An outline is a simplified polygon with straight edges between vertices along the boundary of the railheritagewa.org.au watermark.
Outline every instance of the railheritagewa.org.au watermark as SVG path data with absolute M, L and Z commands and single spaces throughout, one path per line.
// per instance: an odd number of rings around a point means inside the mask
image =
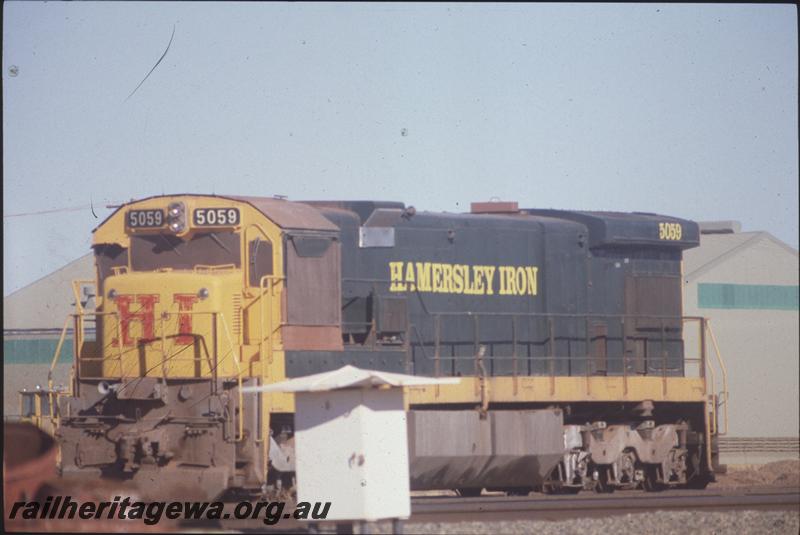
M 14 502 L 8 514 L 10 520 L 61 520 L 65 519 L 100 520 L 126 519 L 143 521 L 146 525 L 155 525 L 165 518 L 171 520 L 218 520 L 229 519 L 248 520 L 261 519 L 265 525 L 273 525 L 284 519 L 309 520 L 324 520 L 329 513 L 331 502 L 300 502 L 288 508 L 286 502 L 274 501 L 239 502 L 235 504 L 219 502 L 184 502 L 176 501 L 144 502 L 118 496 L 109 502 L 80 502 L 72 500 L 71 496 L 48 496 L 44 501 Z

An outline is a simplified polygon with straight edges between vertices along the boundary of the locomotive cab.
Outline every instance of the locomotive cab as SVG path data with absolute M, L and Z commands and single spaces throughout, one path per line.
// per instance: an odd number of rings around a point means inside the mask
M 229 487 L 258 488 L 263 485 L 270 458 L 288 471 L 292 461 L 282 454 L 280 429 L 293 410 L 293 399 L 285 393 L 243 397 L 241 387 L 282 380 L 285 376 L 282 353 L 285 349 L 341 350 L 338 229 L 311 208 L 279 200 L 183 195 L 150 198 L 122 206 L 95 230 L 93 242 L 97 271 L 96 309 L 76 315 L 76 373 L 72 395 L 60 398 L 62 463 L 64 472 L 92 472 L 125 479 L 191 480 L 210 497 Z M 97 339 L 89 340 L 83 333 L 93 321 Z M 147 423 L 153 427 L 144 433 L 136 427 Z

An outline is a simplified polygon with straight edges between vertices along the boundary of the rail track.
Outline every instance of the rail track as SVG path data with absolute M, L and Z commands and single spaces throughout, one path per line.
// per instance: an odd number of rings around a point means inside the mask
M 524 497 L 513 497 L 497 495 L 486 495 L 474 498 L 466 498 L 449 496 L 412 497 L 412 516 L 403 523 L 488 522 L 522 520 L 541 520 L 554 521 L 575 518 L 593 518 L 663 510 L 698 511 L 716 511 L 721 512 L 739 510 L 784 511 L 797 511 L 800 515 L 800 488 L 762 487 L 730 489 L 712 489 L 700 491 L 674 490 L 656 494 L 639 491 L 623 491 L 608 495 L 585 493 L 577 495 L 561 495 L 551 496 L 536 494 Z M 273 526 L 266 526 L 259 520 L 233 520 L 222 523 L 221 528 L 247 533 L 278 531 L 296 533 L 307 533 L 315 528 L 307 523 L 290 520 L 283 521 Z M 320 532 L 332 532 L 349 533 L 348 524 L 337 524 L 330 522 L 317 523 Z M 370 532 L 369 528 L 355 527 L 357 533 Z
M 775 510 L 800 510 L 800 488 L 761 487 L 759 488 L 719 489 L 699 491 L 672 491 L 656 494 L 639 491 L 624 491 L 609 495 L 583 493 L 573 496 L 555 496 L 533 495 L 525 497 L 485 496 L 476 498 L 436 497 L 413 498 L 412 503 L 412 516 L 409 522 L 441 522 L 509 520 L 521 519 L 554 520 L 603 516 L 664 510 L 689 510 L 728 511 L 736 509 Z

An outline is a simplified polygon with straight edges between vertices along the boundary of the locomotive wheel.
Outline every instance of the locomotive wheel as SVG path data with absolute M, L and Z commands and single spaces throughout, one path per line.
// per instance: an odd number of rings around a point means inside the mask
M 599 468 L 599 477 L 595 484 L 594 489 L 596 493 L 613 493 L 615 489 L 608 481 L 608 468 Z
M 689 459 L 691 464 L 688 476 L 688 480 L 684 486 L 686 489 L 704 490 L 713 480 L 713 476 L 703 473 L 701 468 L 702 464 L 699 451 L 694 451 Z
M 581 487 L 566 486 L 561 478 L 563 468 L 563 464 L 558 464 L 551 472 L 548 479 L 544 481 L 540 489 L 543 494 L 554 495 L 577 494 L 581 489 Z
M 460 488 L 456 490 L 460 497 L 479 497 L 482 492 L 482 488 Z
M 550 481 L 544 483 L 541 489 L 542 493 L 549 495 L 564 495 L 577 494 L 581 489 L 581 487 L 565 486 L 559 481 Z
M 556 495 L 573 495 L 578 493 L 582 489 L 579 487 L 570 487 L 558 485 L 558 486 L 545 485 L 543 488 L 543 493 L 547 494 Z
M 629 485 L 635 485 L 635 466 L 637 462 L 635 453 L 630 450 L 626 450 L 620 455 L 618 463 L 619 469 L 619 482 L 628 484 Z
M 645 476 L 642 485 L 646 492 L 658 492 L 663 491 L 667 486 L 658 480 L 658 470 L 656 465 L 647 465 L 644 470 Z
M 542 483 L 541 492 L 544 494 L 550 495 L 555 494 L 557 490 L 555 485 L 551 483 Z
M 712 479 L 711 477 L 703 475 L 699 475 L 694 477 L 693 477 L 685 484 L 685 488 L 689 489 L 698 490 L 703 490 L 711 483 Z

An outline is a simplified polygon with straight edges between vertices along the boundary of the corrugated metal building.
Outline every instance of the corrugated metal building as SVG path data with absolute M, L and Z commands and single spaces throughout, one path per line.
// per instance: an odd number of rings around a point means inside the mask
M 48 372 L 64 322 L 74 310 L 75 297 L 71 285 L 72 280 L 94 279 L 93 256 L 88 254 L 71 262 L 60 269 L 20 289 L 4 298 L 3 309 L 4 338 L 3 342 L 4 385 L 4 416 L 14 416 L 19 414 L 19 390 L 26 388 L 31 391 L 37 385 L 46 386 Z M 72 339 L 71 334 L 65 341 L 54 376 L 56 384 L 67 384 L 72 360 Z M 82 294 L 81 301 L 92 307 L 91 295 Z
M 701 247 L 686 251 L 684 257 L 684 314 L 709 317 L 728 371 L 730 397 L 728 402 L 729 432 L 721 441 L 722 462 L 737 464 L 798 457 L 798 436 L 800 432 L 800 394 L 798 387 L 800 368 L 800 352 L 798 306 L 798 251 L 766 232 L 741 232 L 737 222 L 701 222 Z

